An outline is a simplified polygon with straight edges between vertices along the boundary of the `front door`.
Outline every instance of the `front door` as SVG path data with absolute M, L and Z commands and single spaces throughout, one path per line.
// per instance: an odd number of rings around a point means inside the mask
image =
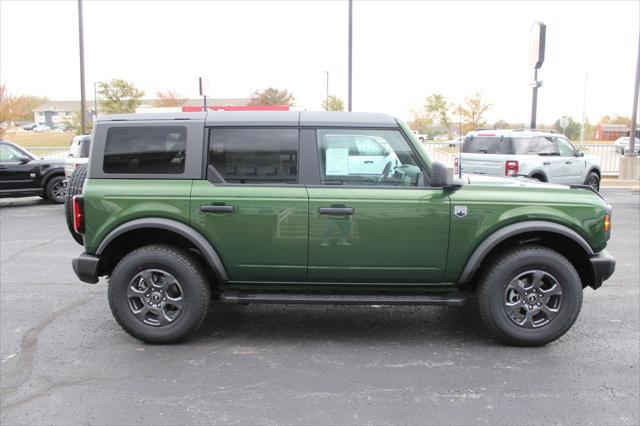
M 309 186 L 309 261 L 308 280 L 314 282 L 357 283 L 436 283 L 441 281 L 448 246 L 450 211 L 448 195 L 441 189 L 422 185 L 424 166 L 403 136 L 398 130 L 318 129 L 317 134 L 321 185 Z M 388 151 L 385 156 L 393 159 L 382 166 L 379 171 L 363 170 L 357 162 L 354 168 L 348 154 L 358 150 L 359 141 L 365 138 L 379 141 Z M 340 140 L 340 146 L 335 146 L 335 140 Z
M 298 282 L 306 280 L 308 239 L 308 197 L 306 188 L 298 183 L 298 130 L 274 128 L 266 129 L 214 128 L 209 133 L 207 180 L 194 181 L 191 202 L 191 225 L 207 237 L 220 255 L 231 282 Z
M 577 157 L 575 149 L 569 141 L 563 137 L 557 137 L 555 138 L 562 161 L 563 169 L 561 183 L 569 185 L 574 184 L 584 184 L 584 179 L 583 174 L 585 166 L 585 162 L 583 158 Z
M 8 144 L 0 144 L 0 193 L 7 193 L 22 190 L 28 191 L 36 189 L 37 185 L 35 181 L 37 178 L 36 171 L 36 167 L 31 164 L 32 159 L 18 149 Z

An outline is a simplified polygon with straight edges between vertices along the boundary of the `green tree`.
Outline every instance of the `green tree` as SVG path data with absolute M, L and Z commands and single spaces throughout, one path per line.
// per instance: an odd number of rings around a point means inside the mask
M 418 110 L 412 109 L 411 112 L 412 117 L 408 124 L 411 129 L 421 134 L 427 134 L 429 130 L 429 125 L 433 124 L 433 120 L 429 116 L 424 110 Z
M 178 107 L 182 106 L 186 103 L 187 99 L 185 98 L 180 98 L 175 90 L 168 89 L 165 91 L 157 91 L 156 95 L 158 99 L 153 103 L 157 107 Z
M 466 98 L 464 103 L 455 107 L 456 114 L 460 115 L 462 119 L 462 131 L 464 135 L 469 131 L 485 126 L 486 126 L 486 121 L 484 117 L 487 111 L 491 109 L 493 105 L 489 103 L 485 103 L 482 99 L 482 93 L 477 91 L 472 95 Z
M 285 89 L 279 89 L 270 87 L 262 91 L 256 90 L 251 96 L 251 100 L 248 105 L 259 106 L 274 106 L 283 105 L 292 106 L 295 102 L 295 97 Z
M 577 122 L 571 117 L 565 115 L 560 118 L 554 123 L 553 128 L 556 132 L 564 134 L 568 138 L 574 140 L 579 139 L 581 130 L 581 124 Z M 560 125 L 560 121 L 564 118 L 568 120 L 568 126 L 563 130 Z
M 106 114 L 129 113 L 135 112 L 135 108 L 141 104 L 141 100 L 145 92 L 137 89 L 133 84 L 121 79 L 113 79 L 109 82 L 102 82 L 98 83 L 98 92 L 101 96 L 99 108 L 101 112 Z
M 450 123 L 449 114 L 450 106 L 446 99 L 443 95 L 437 94 L 434 93 L 427 97 L 424 107 L 424 110 L 430 119 L 434 122 L 436 121 L 448 131 Z
M 344 104 L 343 100 L 335 96 L 330 95 L 328 98 L 324 98 L 322 101 L 322 108 L 326 111 L 344 111 Z
M 65 118 L 65 123 L 68 124 L 71 129 L 78 135 L 82 134 L 81 117 L 81 112 L 77 111 L 70 117 Z M 92 116 L 89 114 L 87 114 L 87 119 L 85 120 L 85 124 L 87 133 L 91 133 L 93 128 L 94 121 Z

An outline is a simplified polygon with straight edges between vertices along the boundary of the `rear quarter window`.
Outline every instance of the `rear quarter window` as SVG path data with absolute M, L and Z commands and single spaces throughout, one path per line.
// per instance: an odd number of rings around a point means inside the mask
M 103 168 L 104 173 L 113 174 L 183 174 L 185 167 L 187 136 L 187 129 L 181 126 L 162 127 L 142 126 L 140 127 L 113 127 L 108 130 L 105 144 Z

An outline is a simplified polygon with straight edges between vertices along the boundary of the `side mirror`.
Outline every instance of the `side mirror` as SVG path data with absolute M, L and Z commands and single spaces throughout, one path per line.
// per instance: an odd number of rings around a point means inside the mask
M 19 162 L 21 164 L 25 164 L 31 161 L 31 159 L 27 157 L 22 157 Z
M 576 157 L 584 157 L 584 153 L 581 151 L 577 150 L 576 153 Z
M 442 188 L 453 186 L 453 168 L 448 167 L 444 164 L 440 162 L 434 162 L 432 166 L 432 171 L 431 186 L 434 187 L 444 187 Z

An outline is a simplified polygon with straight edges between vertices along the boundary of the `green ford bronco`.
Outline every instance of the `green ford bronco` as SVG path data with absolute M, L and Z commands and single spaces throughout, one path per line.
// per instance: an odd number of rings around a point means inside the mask
M 484 323 L 497 338 L 509 344 L 531 346 L 549 343 L 566 333 L 579 315 L 584 287 L 598 288 L 614 272 L 615 260 L 604 250 L 611 233 L 611 207 L 589 187 L 552 185 L 523 178 L 503 178 L 465 175 L 455 179 L 451 169 L 430 159 L 405 123 L 383 114 L 328 112 L 205 112 L 201 113 L 100 116 L 96 122 L 88 167 L 79 168 L 71 179 L 68 218 L 73 237 L 84 245 L 85 252 L 73 259 L 73 269 L 82 282 L 97 283 L 100 276 L 108 276 L 108 302 L 117 321 L 130 335 L 149 343 L 172 343 L 191 337 L 206 317 L 211 298 L 227 303 L 418 305 L 460 305 L 473 300 Z

